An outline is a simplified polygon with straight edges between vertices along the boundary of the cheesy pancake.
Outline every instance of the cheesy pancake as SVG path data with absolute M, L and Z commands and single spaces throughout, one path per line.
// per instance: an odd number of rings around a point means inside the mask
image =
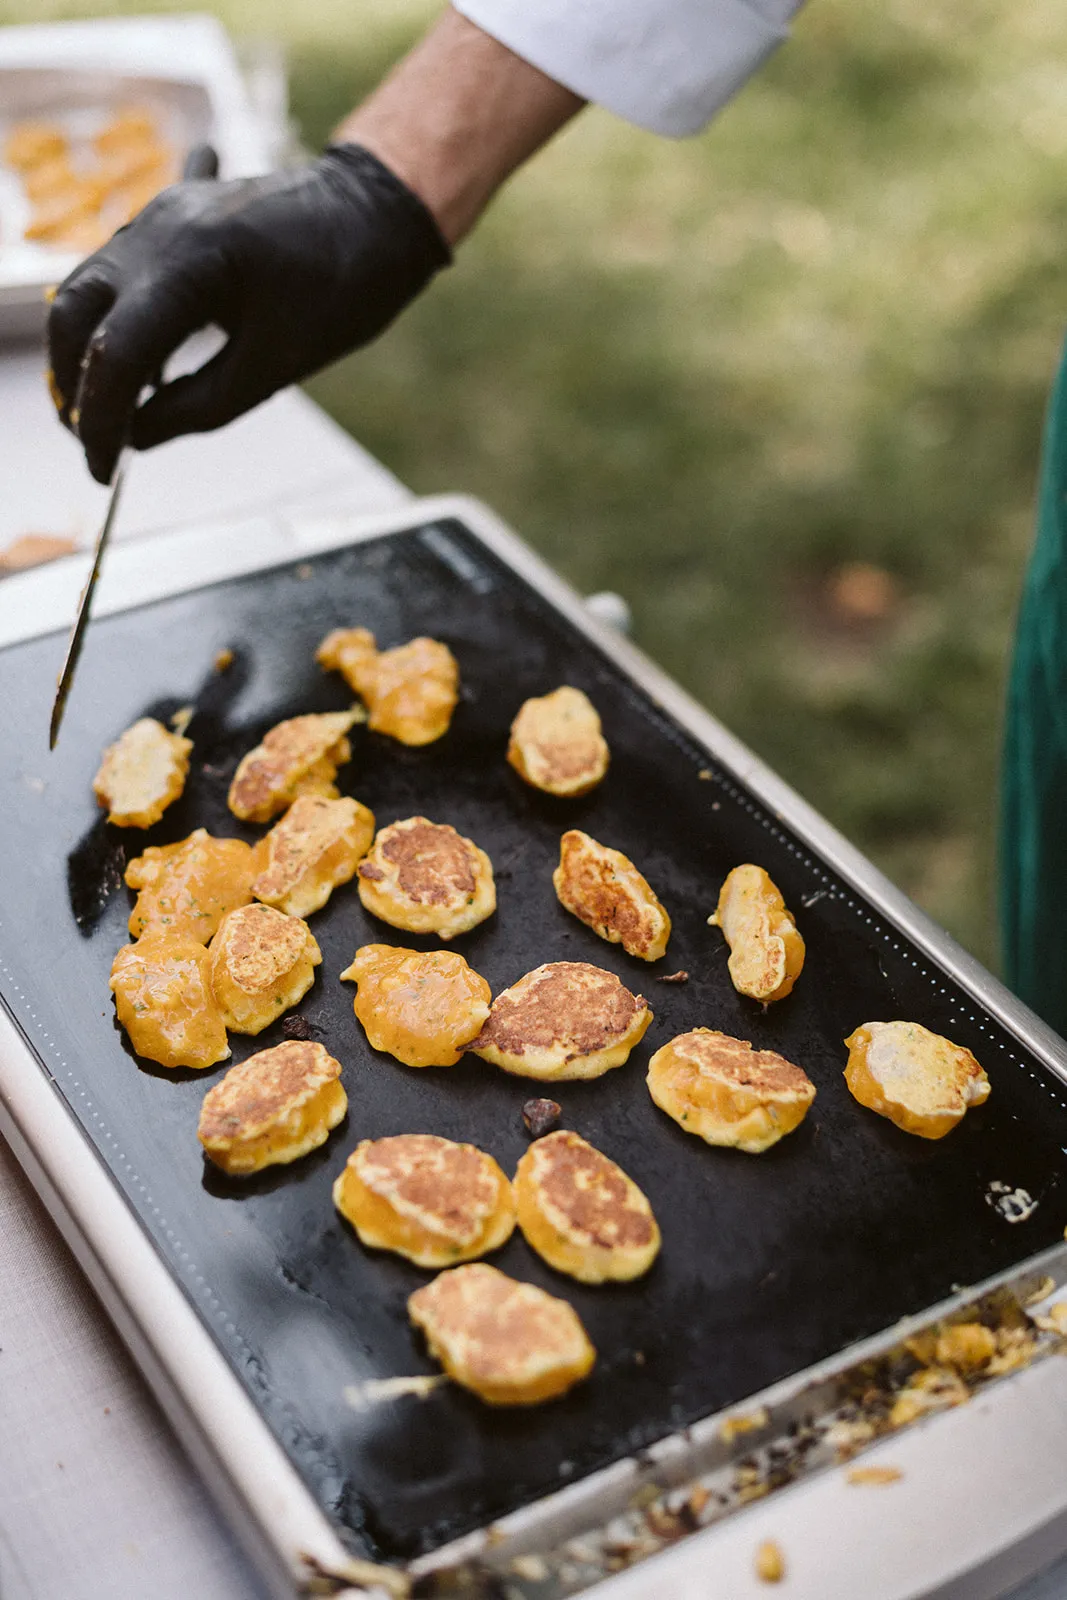
M 647 1197 L 619 1166 L 573 1131 L 561 1130 L 536 1140 L 520 1159 L 514 1182 L 519 1227 L 528 1243 L 550 1266 L 583 1282 L 630 1281 L 648 1271 L 660 1248 L 660 1232 Z
M 182 794 L 188 772 L 192 741 L 168 730 L 154 718 L 141 718 L 126 730 L 115 743 L 106 748 L 100 767 L 93 781 L 93 790 L 99 804 L 108 810 L 107 822 L 122 827 L 149 828 L 161 818 L 166 808 Z
M 652 1055 L 646 1080 L 653 1101 L 685 1130 L 714 1145 L 735 1147 L 748 1153 L 762 1153 L 800 1124 L 815 1097 L 815 1087 L 804 1071 L 774 1052 L 753 1049 L 751 1043 L 702 1027 L 676 1037 Z
M 849 1089 L 859 1103 L 887 1118 L 904 1131 L 929 1139 L 941 1139 L 960 1122 L 969 1107 L 982 1104 L 990 1095 L 989 1078 L 970 1051 L 914 1022 L 870 1022 L 856 1029 L 845 1042 L 850 1052 L 844 1075 Z
M 521 707 L 512 724 L 506 759 L 529 785 L 558 796 L 573 797 L 587 793 L 603 779 L 611 758 L 596 709 L 582 691 L 566 685 L 545 696 L 529 699 Z
M 358 984 L 353 1008 L 373 1049 L 388 1052 L 405 1065 L 415 1067 L 454 1065 L 489 1017 L 491 993 L 489 986 L 456 951 L 419 952 L 377 944 L 362 947 L 340 977 Z
M 299 796 L 263 840 L 267 863 L 254 882 L 251 889 L 257 899 L 293 917 L 304 918 L 325 905 L 334 889 L 350 880 L 373 840 L 375 824 L 373 812 L 348 796 L 336 799 L 304 794 Z
M 136 1054 L 167 1068 L 187 1067 L 202 1070 L 230 1057 L 224 1021 L 211 989 L 208 954 L 201 943 L 187 937 L 151 932 L 119 950 L 112 965 L 109 986 L 114 994 L 117 1014 Z
M 348 1100 L 340 1082 L 341 1066 L 319 1043 L 290 1041 L 257 1053 L 231 1069 L 205 1096 L 199 1117 L 198 1136 L 211 1162 L 233 1176 L 247 1176 L 268 1166 L 291 1163 L 324 1143 L 330 1132 L 344 1119 Z
M 500 1247 L 510 1236 L 515 1226 L 515 1204 L 511 1184 L 494 1159 L 476 1147 L 425 1134 L 408 1134 L 359 1143 L 332 1190 L 336 1207 L 351 1224 L 366 1247 L 394 1251 L 421 1267 L 438 1268 L 472 1260 Z
M 553 873 L 553 883 L 560 903 L 606 941 L 621 944 L 627 953 L 648 961 L 656 961 L 665 953 L 671 929 L 670 916 L 644 877 L 624 853 L 601 844 L 580 830 L 570 829 L 561 836 L 559 865 Z
M 487 854 L 449 825 L 435 823 L 420 815 L 393 823 L 379 831 L 370 850 L 358 868 L 359 896 L 365 908 L 386 923 L 409 932 L 434 934 L 446 941 L 477 926 L 496 910 L 496 896 L 492 865 Z
M 186 838 L 167 846 L 150 846 L 126 866 L 125 884 L 140 892 L 128 918 L 130 936 L 135 940 L 151 930 L 191 938 L 206 945 L 227 913 L 252 901 L 251 883 L 258 867 L 260 847 L 253 847 L 238 839 L 212 837 L 201 827 Z
M 716 911 L 707 921 L 721 929 L 731 950 L 727 966 L 736 991 L 766 1004 L 786 997 L 792 990 L 805 960 L 805 945 L 778 889 L 763 868 L 747 863 L 732 870 L 723 883 Z
M 258 1034 L 301 999 L 314 982 L 314 969 L 322 960 L 319 947 L 306 923 L 263 904 L 253 903 L 227 913 L 209 948 L 211 987 L 228 1029 L 250 1035 Z
M 334 781 L 338 767 L 351 760 L 351 747 L 346 735 L 360 715 L 356 710 L 347 712 L 303 715 L 281 722 L 268 731 L 261 743 L 241 758 L 229 791 L 228 802 L 232 813 L 246 821 L 265 822 L 288 807 L 300 794 L 311 794 L 333 799 L 339 797 Z
M 615 975 L 584 962 L 555 962 L 541 965 L 495 998 L 486 1024 L 469 1049 L 512 1074 L 550 1081 L 594 1078 L 624 1063 L 649 1026 L 653 1015 L 643 997 L 632 995 Z
M 322 641 L 315 658 L 328 670 L 338 670 L 367 706 L 369 728 L 411 746 L 421 746 L 439 739 L 448 729 L 458 697 L 459 671 L 457 662 L 446 644 L 421 636 L 406 644 L 379 653 L 373 633 L 364 628 L 334 630 Z
M 424 1332 L 431 1354 L 439 1360 L 449 1377 L 490 1404 L 503 1406 L 536 1404 L 559 1396 L 589 1374 L 597 1355 L 572 1307 L 530 1283 L 519 1283 L 483 1262 L 446 1271 L 408 1298 L 411 1321 Z

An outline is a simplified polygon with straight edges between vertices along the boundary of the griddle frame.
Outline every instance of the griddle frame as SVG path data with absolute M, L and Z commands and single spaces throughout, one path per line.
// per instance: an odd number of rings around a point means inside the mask
M 350 1561 L 343 1547 L 11 1019 L 0 1009 L 0 1131 L 13 1149 L 273 1596 L 291 1597 L 308 1575 L 303 1554 L 340 1573 Z M 466 496 L 438 496 L 374 517 L 303 517 L 298 513 L 153 536 L 114 550 L 96 601 L 97 616 L 406 529 L 455 517 L 607 656 L 882 915 L 954 978 L 969 995 L 1067 1084 L 1067 1045 L 910 901 L 811 807 L 630 642 L 596 620 L 578 595 L 483 504 Z M 882 1573 L 893 1596 L 965 1594 L 971 1600 L 994 1594 L 1005 1573 L 1014 1582 L 1057 1553 L 1067 1539 L 1067 1474 L 1059 1474 L 1062 1489 L 1050 1498 L 1044 1480 L 1035 1477 L 1032 1517 L 1020 1519 L 1017 1505 L 999 1519 L 993 1498 L 983 1506 L 983 1537 L 953 1540 L 948 1529 L 933 1590 L 903 1540 L 898 1573 Z M 642 1465 L 627 1459 L 513 1514 L 493 1527 L 496 1556 L 556 1541 L 562 1531 L 602 1525 L 651 1471 L 680 1481 L 696 1470 L 719 1419 L 712 1417 L 649 1451 Z M 746 1403 L 785 1406 L 802 1395 L 828 1395 L 846 1370 L 891 1348 L 907 1333 L 1003 1285 L 1026 1288 L 1045 1274 L 1067 1281 L 1067 1245 L 1043 1253 L 787 1380 Z M 0 646 L 67 628 L 89 561 L 80 554 L 10 579 L 0 592 Z M 674 1550 L 587 1592 L 636 1600 L 663 1595 L 668 1561 L 674 1586 L 722 1564 L 740 1524 L 751 1526 L 751 1509 L 691 1537 Z M 1061 1410 L 1067 1395 L 1064 1363 L 1049 1362 L 995 1386 L 1005 1453 L 1039 1473 L 1042 1465 L 1032 1447 L 1035 1418 Z M 896 1445 L 895 1458 L 916 1451 L 930 1428 L 959 1433 L 966 1451 L 970 1408 L 923 1424 Z M 412 1564 L 415 1571 L 434 1568 L 484 1545 L 484 1531 Z M 849 1594 L 827 1577 L 820 1590 L 828 1600 Z M 723 1594 L 741 1600 L 737 1579 Z M 1012 1432 L 1013 1414 L 1025 1436 Z

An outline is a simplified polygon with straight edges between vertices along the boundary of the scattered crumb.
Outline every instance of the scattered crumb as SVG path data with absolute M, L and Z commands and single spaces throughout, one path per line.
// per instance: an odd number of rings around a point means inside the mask
M 346 1402 L 355 1409 L 408 1396 L 424 1398 L 447 1380 L 445 1374 L 422 1374 L 369 1380 L 360 1384 L 346 1385 L 343 1391 Z
M 772 1540 L 766 1540 L 757 1548 L 754 1565 L 757 1577 L 763 1582 L 774 1583 L 780 1582 L 785 1574 L 785 1564 L 783 1554 L 778 1544 Z
M 661 983 L 670 984 L 683 984 L 689 982 L 689 974 L 687 970 L 681 969 L 671 974 L 656 975 L 656 981 Z
M 751 1412 L 739 1414 L 723 1419 L 718 1428 L 719 1439 L 725 1444 L 730 1444 L 738 1437 L 765 1427 L 769 1419 L 766 1407 L 761 1406 Z
M 1034 1318 L 1036 1326 L 1043 1331 L 1052 1332 L 1062 1335 L 1067 1335 L 1067 1301 L 1060 1301 L 1056 1302 L 1048 1308 L 1047 1314 Z
M 853 1486 L 883 1486 L 900 1480 L 903 1475 L 900 1469 L 889 1466 L 852 1467 L 846 1474 L 846 1482 Z
M 645 1352 L 641 1350 L 636 1350 L 633 1358 L 635 1366 L 644 1367 L 646 1360 Z
M 170 719 L 171 728 L 178 736 L 184 736 L 189 725 L 195 713 L 195 708 L 191 706 L 184 706 L 174 713 Z
M 529 1136 L 535 1140 L 543 1137 L 559 1126 L 561 1111 L 560 1104 L 548 1098 L 533 1098 L 524 1103 L 522 1110 L 522 1121 Z
M 703 768 L 699 770 L 697 775 L 699 780 L 704 781 L 711 781 L 713 777 L 711 769 Z
M 310 579 L 313 575 L 313 568 L 311 564 L 307 562 L 303 562 L 296 567 L 295 571 L 295 575 L 299 580 L 304 581 Z
M 310 1041 L 319 1030 L 302 1015 L 298 1013 L 294 1013 L 285 1017 L 282 1022 L 282 1032 L 287 1040 Z
M 213 663 L 213 668 L 216 673 L 223 673 L 232 665 L 235 658 L 234 652 L 231 648 L 227 647 L 218 652 Z
M 698 1519 L 710 1500 L 710 1493 L 703 1485 L 697 1484 L 690 1493 L 685 1503 L 693 1517 Z
M 660 1490 L 654 1483 L 646 1483 L 638 1488 L 630 1498 L 628 1503 L 631 1509 L 636 1510 L 645 1509 L 659 1498 Z
M 988 1184 L 985 1196 L 987 1204 L 994 1208 L 1008 1224 L 1018 1224 L 1028 1219 L 1037 1208 L 1038 1202 L 1024 1189 L 1020 1187 L 1013 1188 L 1008 1184 L 998 1180 L 993 1180 Z
M 970 1391 L 956 1372 L 948 1368 L 930 1367 L 915 1374 L 906 1387 L 899 1391 L 889 1412 L 888 1421 L 891 1428 L 901 1427 L 930 1412 L 963 1404 L 970 1398 Z M 992 1362 L 986 1369 L 992 1371 Z
M 936 1360 L 938 1364 L 968 1371 L 985 1366 L 997 1352 L 997 1339 L 991 1330 L 977 1322 L 950 1325 L 939 1334 L 936 1343 Z
M 106 1405 L 103 1409 L 103 1415 L 111 1415 L 111 1408 Z
M 1050 1276 L 1046 1275 L 1029 1295 L 1025 1299 L 1024 1304 L 1028 1306 L 1046 1299 L 1055 1289 L 1055 1280 Z
M 548 1566 L 541 1557 L 533 1554 L 515 1556 L 510 1563 L 510 1568 L 515 1576 L 530 1582 L 543 1582 L 550 1576 Z
M 75 552 L 80 547 L 73 538 L 38 534 L 27 534 L 16 539 L 0 551 L 0 574 L 10 574 L 49 562 L 61 556 Z

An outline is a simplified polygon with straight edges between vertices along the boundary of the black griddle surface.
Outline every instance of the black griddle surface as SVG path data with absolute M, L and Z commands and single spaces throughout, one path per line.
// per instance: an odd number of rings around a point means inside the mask
M 307 1483 L 353 1548 L 391 1559 L 427 1550 L 721 1408 L 1061 1239 L 1065 1212 L 1059 1185 L 1067 1128 L 1063 1085 L 819 861 L 584 638 L 458 522 L 411 530 L 176 597 L 94 623 L 57 753 L 49 758 L 44 738 L 61 641 L 54 635 L 0 652 L 0 985 L 5 1003 L 167 1263 Z M 600 1352 L 593 1378 L 557 1403 L 515 1412 L 491 1410 L 455 1387 L 355 1410 L 343 1390 L 364 1380 L 436 1370 L 406 1318 L 405 1299 L 428 1275 L 397 1258 L 365 1251 L 331 1206 L 330 1186 L 357 1139 L 420 1130 L 481 1144 L 510 1172 L 527 1144 L 519 1112 L 539 1088 L 469 1057 L 452 1069 L 412 1071 L 368 1048 L 338 974 L 363 942 L 420 943 L 371 920 L 350 885 L 311 920 L 325 960 L 302 1010 L 343 1064 L 350 1114 L 323 1150 L 241 1185 L 206 1168 L 195 1133 L 201 1097 L 222 1071 L 168 1073 L 132 1058 L 115 1023 L 106 981 L 131 902 L 120 876 L 129 856 L 198 827 L 253 838 L 225 809 L 235 760 L 281 717 L 349 704 L 343 681 L 316 668 L 313 649 L 330 627 L 370 625 L 384 647 L 424 632 L 446 640 L 461 662 L 464 697 L 445 739 L 416 751 L 358 729 L 340 783 L 386 822 L 418 812 L 452 823 L 489 851 L 498 875 L 499 913 L 456 945 L 496 991 L 547 959 L 584 959 L 611 969 L 650 1000 L 656 1020 L 626 1066 L 593 1083 L 558 1085 L 564 1121 L 621 1162 L 651 1198 L 664 1233 L 661 1258 L 638 1284 L 589 1289 L 553 1273 L 515 1236 L 493 1262 L 570 1300 Z M 819 1094 L 802 1128 L 760 1158 L 704 1146 L 654 1108 L 643 1082 L 648 1055 L 675 1034 L 701 1024 L 746 1037 L 805 1066 Z M 862 1021 L 913 1018 L 973 1049 L 992 1079 L 992 1098 L 941 1143 L 909 1137 L 853 1102 L 843 1081 L 843 1037 Z M 558 906 L 550 883 L 561 831 L 574 824 L 634 857 L 670 910 L 675 928 L 666 959 L 651 968 L 601 941 Z M 766 866 L 797 916 L 809 953 L 796 993 L 765 1012 L 732 991 L 721 934 L 705 925 L 726 871 L 749 859 Z M 582 801 L 558 802 L 524 787 L 503 760 L 509 722 L 523 699 L 567 682 L 585 688 L 601 712 L 614 759 L 606 782 Z M 107 827 L 89 789 L 103 746 L 141 714 L 165 716 L 193 703 L 194 768 L 184 797 L 149 834 Z M 1040 1203 L 1028 1223 L 1010 1227 L 985 1198 L 992 1180 L 1026 1188 Z M 280 1023 L 255 1040 L 232 1035 L 234 1061 L 281 1040 Z M 688 985 L 660 985 L 655 974 L 688 968 Z M 221 648 L 236 652 L 228 673 L 211 671 Z

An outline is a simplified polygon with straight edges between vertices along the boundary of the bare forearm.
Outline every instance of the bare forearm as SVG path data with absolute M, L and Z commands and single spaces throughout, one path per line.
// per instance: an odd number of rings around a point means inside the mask
M 450 8 L 366 101 L 339 126 L 335 138 L 364 145 L 425 202 L 449 243 L 455 244 L 470 230 L 501 183 L 583 107 L 584 101 L 516 55 Z

